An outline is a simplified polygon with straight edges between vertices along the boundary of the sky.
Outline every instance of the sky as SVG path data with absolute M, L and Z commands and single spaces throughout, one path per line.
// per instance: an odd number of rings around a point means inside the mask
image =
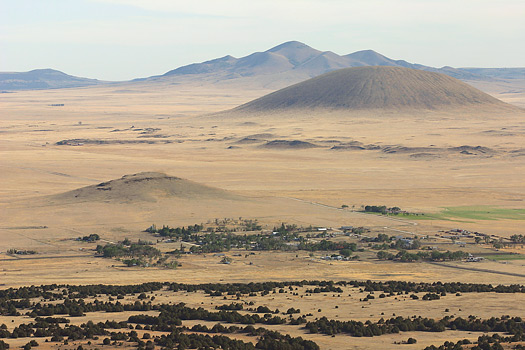
M 287 41 L 296 40 L 322 51 L 332 51 L 341 55 L 365 49 L 372 49 L 390 58 L 437 67 L 525 67 L 525 0 L 240 0 L 0 0 L 0 71 L 25 71 L 41 68 L 54 68 L 73 75 L 104 80 L 125 80 L 161 74 L 181 66 L 229 55 L 241 57 L 257 51 L 263 51 Z

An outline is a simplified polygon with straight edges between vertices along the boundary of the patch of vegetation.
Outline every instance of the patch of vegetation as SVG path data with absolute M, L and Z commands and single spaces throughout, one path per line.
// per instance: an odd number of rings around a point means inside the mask
M 462 251 L 458 251 L 452 252 L 451 251 L 441 252 L 437 251 L 427 252 L 420 251 L 416 253 L 410 253 L 405 250 L 401 250 L 395 255 L 386 251 L 382 250 L 377 253 L 377 258 L 380 260 L 390 260 L 403 262 L 422 261 L 451 261 L 465 259 L 468 255 L 468 253 Z
M 491 255 L 487 255 L 479 254 L 479 255 L 484 257 L 485 259 L 497 261 L 517 260 L 525 260 L 525 255 L 519 254 L 503 254 Z
M 424 213 L 414 213 L 408 212 L 396 206 L 392 207 L 388 207 L 384 205 L 366 205 L 363 211 L 366 213 L 382 215 L 391 216 L 402 216 L 403 218 L 410 219 L 414 218 L 421 219 L 428 219 Z
M 472 342 L 467 339 L 461 340 L 455 343 L 447 340 L 443 345 L 437 347 L 433 345 L 427 347 L 423 350 L 461 350 L 465 349 L 474 350 L 502 350 L 506 348 L 509 349 L 521 350 L 525 349 L 525 345 L 521 344 L 510 345 L 511 344 L 521 342 L 524 338 L 523 334 L 514 334 L 506 337 L 496 333 L 491 336 L 489 335 L 484 335 L 480 336 L 475 344 L 471 347 Z M 509 346 L 504 348 L 501 344 L 509 343 Z M 463 347 L 463 345 L 468 345 L 468 347 Z
M 301 228 L 294 225 L 290 225 L 282 223 L 281 226 L 274 227 L 272 233 L 236 234 L 229 232 L 217 232 L 210 230 L 203 231 L 204 227 L 196 224 L 192 226 L 172 228 L 164 226 L 159 230 L 153 225 L 145 231 L 162 236 L 180 240 L 180 241 L 194 244 L 189 251 L 193 253 L 215 253 L 227 251 L 234 249 L 243 249 L 251 251 L 266 251 L 270 250 L 291 251 L 295 250 L 318 251 L 342 251 L 346 253 L 349 251 L 356 251 L 358 246 L 354 243 L 340 242 L 335 242 L 324 239 L 318 242 L 312 242 L 306 237 L 299 234 L 301 233 L 311 231 L 312 227 L 306 228 Z
M 436 219 L 451 219 L 456 218 L 476 220 L 498 220 L 502 219 L 511 220 L 525 220 L 525 209 L 511 209 L 488 206 L 461 206 L 457 207 L 446 207 L 441 213 L 433 214 L 429 214 Z
M 78 241 L 89 242 L 94 242 L 100 240 L 100 236 L 97 234 L 91 234 L 87 236 L 79 237 L 77 239 Z
M 517 234 L 510 236 L 510 240 L 514 243 L 525 243 L 525 235 Z
M 499 220 L 503 219 L 510 220 L 525 220 L 525 209 L 512 209 L 489 206 L 483 206 L 469 206 L 445 207 L 441 212 L 435 213 L 412 213 L 403 211 L 395 212 L 390 210 L 395 208 L 388 208 L 385 206 L 366 206 L 364 210 L 366 213 L 398 217 L 403 219 L 412 220 L 436 220 L 453 221 L 476 220 Z M 368 211 L 365 209 L 369 207 Z
M 96 249 L 97 253 L 101 255 L 106 258 L 123 257 L 137 258 L 150 257 L 156 257 L 161 255 L 161 251 L 150 245 L 153 243 L 139 240 L 138 242 L 134 243 L 128 240 L 123 241 L 115 244 L 110 243 L 105 245 L 98 245 Z
M 513 335 L 519 339 L 524 339 L 525 323 L 520 317 L 510 317 L 504 316 L 500 318 L 493 317 L 489 319 L 484 320 L 471 316 L 466 319 L 459 317 L 455 318 L 447 316 L 440 320 L 436 320 L 422 317 L 406 318 L 400 316 L 386 320 L 381 319 L 377 322 L 344 321 L 330 320 L 324 317 L 314 321 L 307 322 L 305 326 L 311 333 L 318 333 L 330 335 L 341 333 L 345 333 L 351 336 L 358 337 L 366 336 L 370 337 L 388 334 L 411 331 L 430 332 L 442 332 L 448 329 L 456 330 L 480 332 L 506 332 Z
M 366 242 L 371 243 L 376 242 L 379 244 L 373 244 L 371 248 L 375 250 L 384 250 L 388 249 L 405 250 L 415 250 L 421 248 L 421 243 L 418 239 L 408 238 L 397 238 L 394 236 L 389 237 L 388 235 L 381 233 L 376 237 L 372 238 L 366 237 L 361 239 L 362 242 Z
M 7 250 L 7 254 L 9 254 L 14 255 L 12 254 L 21 255 L 32 255 L 37 254 L 37 252 L 33 250 L 27 250 L 13 249 L 13 248 Z

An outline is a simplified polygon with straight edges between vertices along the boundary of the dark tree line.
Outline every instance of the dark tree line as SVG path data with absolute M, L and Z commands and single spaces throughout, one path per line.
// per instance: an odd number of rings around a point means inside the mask
M 111 298 L 120 298 L 124 296 L 157 291 L 164 288 L 170 290 L 191 292 L 202 291 L 210 295 L 219 296 L 223 295 L 252 296 L 256 293 L 267 294 L 273 291 L 288 288 L 290 291 L 298 287 L 309 286 L 307 293 L 326 292 L 342 293 L 342 287 L 348 287 L 359 288 L 365 292 L 380 291 L 386 294 L 403 293 L 434 293 L 439 294 L 479 292 L 514 293 L 525 293 L 525 285 L 504 285 L 478 284 L 455 282 L 445 282 L 423 283 L 400 281 L 387 281 L 383 282 L 367 281 L 333 281 L 303 280 L 301 281 L 245 283 L 216 283 L 192 284 L 151 282 L 142 284 L 117 286 L 113 285 L 91 285 L 81 286 L 56 284 L 5 289 L 0 291 L 0 315 L 16 316 L 20 309 L 26 309 L 37 314 L 36 316 L 53 316 L 45 313 L 68 314 L 69 309 L 82 308 L 82 312 L 89 312 L 91 307 L 114 309 L 126 308 L 127 306 L 120 304 L 105 305 L 101 302 L 83 303 L 80 299 L 105 295 Z M 49 301 L 54 301 L 53 305 L 31 302 L 30 298 L 38 298 Z M 59 300 L 65 300 L 62 304 L 55 302 Z
M 96 251 L 104 257 L 108 258 L 119 257 L 129 257 L 133 258 L 140 257 L 138 258 L 147 257 L 156 257 L 161 255 L 161 252 L 159 250 L 148 244 L 148 242 L 140 242 L 126 244 L 126 242 L 122 242 L 115 244 L 110 243 L 105 245 L 97 245 Z
M 286 323 L 286 319 L 270 314 L 265 314 L 262 317 L 257 314 L 242 314 L 234 310 L 220 310 L 216 312 L 209 311 L 203 308 L 193 308 L 187 307 L 183 302 L 175 305 L 160 305 L 160 313 L 158 317 L 153 318 L 147 315 L 141 315 L 129 316 L 128 323 L 140 323 L 157 322 L 155 330 L 167 330 L 171 324 L 181 324 L 181 320 L 201 320 L 245 324 L 282 324 Z
M 483 335 L 479 337 L 475 345 L 468 348 L 471 350 L 502 350 L 505 348 L 500 344 L 505 343 L 512 343 L 521 342 L 525 340 L 525 335 L 522 333 L 518 333 L 510 336 L 503 336 L 498 334 L 488 335 Z M 450 341 L 446 341 L 442 346 L 436 346 L 432 345 L 425 348 L 424 350 L 462 350 L 465 348 L 461 345 L 472 344 L 468 339 L 464 339 L 459 341 L 455 343 Z M 517 350 L 521 350 L 525 349 L 525 345 L 517 344 L 511 348 Z
M 395 333 L 411 331 L 434 332 L 442 332 L 448 329 L 453 330 L 484 332 L 503 332 L 513 335 L 523 335 L 525 332 L 525 324 L 520 317 L 505 317 L 497 318 L 493 317 L 489 319 L 483 320 L 472 316 L 466 319 L 460 317 L 454 318 L 447 316 L 440 320 L 420 317 L 406 318 L 400 316 L 386 320 L 381 319 L 377 322 L 344 321 L 330 320 L 324 317 L 314 321 L 307 322 L 305 326 L 311 333 L 320 333 L 330 335 L 344 333 L 356 337 L 368 336 L 369 337 Z
M 405 262 L 422 261 L 452 261 L 464 259 L 468 256 L 468 253 L 461 251 L 457 251 L 453 252 L 449 251 L 444 252 L 434 251 L 430 252 L 422 251 L 415 253 L 411 253 L 403 249 L 396 254 L 395 255 L 386 251 L 382 250 L 377 253 L 377 258 L 381 260 L 389 260 Z

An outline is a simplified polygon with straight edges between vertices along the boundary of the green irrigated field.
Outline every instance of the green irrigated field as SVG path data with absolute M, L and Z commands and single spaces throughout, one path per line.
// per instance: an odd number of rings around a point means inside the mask
M 497 255 L 483 256 L 487 259 L 497 261 L 516 260 L 525 260 L 525 255 L 519 254 L 501 254 Z
M 459 206 L 457 207 L 445 207 L 440 213 L 418 213 L 400 214 L 396 215 L 392 214 L 387 214 L 390 216 L 410 220 L 440 220 L 455 221 L 474 220 L 525 220 L 525 209 L 513 209 L 490 206 Z
M 447 207 L 440 213 L 435 216 L 447 219 L 461 218 L 459 219 L 485 220 L 496 220 L 500 219 L 515 220 L 525 220 L 525 209 L 512 209 L 488 206 L 463 206 L 459 207 Z

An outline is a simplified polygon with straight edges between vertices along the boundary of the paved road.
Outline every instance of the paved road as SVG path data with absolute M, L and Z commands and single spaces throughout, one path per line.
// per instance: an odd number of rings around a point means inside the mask
M 18 257 L 6 258 L 0 259 L 0 261 L 12 261 L 17 260 L 15 261 L 31 260 L 35 260 L 56 259 L 61 259 L 82 258 L 93 258 L 93 255 L 86 255 L 81 254 L 77 255 L 68 255 L 48 256 L 40 256 L 22 257 Z
M 525 278 L 525 274 L 521 274 L 508 272 L 500 271 L 485 269 L 478 268 L 462 267 L 453 265 L 449 265 L 444 263 L 434 262 L 429 262 L 429 264 L 437 265 L 439 266 L 457 269 L 472 271 L 476 272 L 480 272 L 497 274 L 510 276 L 517 277 Z

